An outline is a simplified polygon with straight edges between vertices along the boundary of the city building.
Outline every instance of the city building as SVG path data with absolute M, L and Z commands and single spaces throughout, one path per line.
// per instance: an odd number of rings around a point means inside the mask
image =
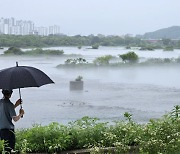
M 39 35 L 43 36 L 54 35 L 59 35 L 60 33 L 60 26 L 56 25 L 47 27 L 36 27 L 34 23 L 35 22 L 23 20 L 16 20 L 16 19 L 12 17 L 13 18 L 0 18 L 0 36 L 1 34 L 14 35 Z

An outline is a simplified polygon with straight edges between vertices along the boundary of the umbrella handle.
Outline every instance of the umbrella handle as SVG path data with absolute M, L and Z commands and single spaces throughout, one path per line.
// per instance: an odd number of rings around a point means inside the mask
M 22 101 L 21 96 L 21 92 L 19 87 L 19 94 L 21 103 Z M 20 104 L 20 108 L 22 109 L 22 104 Z M 23 118 L 23 115 L 20 117 Z

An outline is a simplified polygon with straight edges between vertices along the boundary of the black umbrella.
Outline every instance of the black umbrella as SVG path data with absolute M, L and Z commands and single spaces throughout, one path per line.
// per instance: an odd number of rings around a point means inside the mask
M 27 66 L 18 66 L 18 64 L 16 61 L 16 67 L 11 67 L 6 69 L 0 70 L 0 89 L 15 89 L 19 88 L 19 92 L 20 98 L 21 100 L 21 97 L 20 88 L 33 87 L 39 87 L 43 85 L 48 84 L 54 83 L 45 73 L 38 69 L 33 67 Z

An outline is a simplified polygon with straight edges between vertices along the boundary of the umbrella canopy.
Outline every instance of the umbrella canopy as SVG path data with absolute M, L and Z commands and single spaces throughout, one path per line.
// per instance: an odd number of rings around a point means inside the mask
M 29 87 L 39 87 L 46 84 L 54 83 L 45 73 L 38 69 L 33 67 L 27 66 L 18 66 L 18 65 L 15 67 L 8 68 L 6 69 L 0 70 L 0 89 L 13 89 Z
M 27 66 L 18 66 L 18 64 L 16 61 L 16 67 L 7 68 L 7 69 L 0 70 L 0 89 L 15 89 L 19 88 L 19 95 L 21 100 L 21 95 L 20 88 L 31 87 L 39 87 L 46 84 L 54 83 L 45 73 L 38 69 L 33 67 Z M 22 104 L 20 104 L 20 105 L 22 109 Z

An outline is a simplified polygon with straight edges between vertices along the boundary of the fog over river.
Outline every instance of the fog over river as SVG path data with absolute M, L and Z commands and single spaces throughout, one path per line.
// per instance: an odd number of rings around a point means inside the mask
M 70 56 L 62 56 L 50 57 L 46 56 L 38 57 L 29 56 L 29 57 L 20 56 L 8 57 L 0 56 L 0 69 L 15 66 L 16 61 L 18 61 L 20 65 L 30 66 L 38 68 L 45 72 L 56 84 L 45 85 L 39 88 L 27 88 L 21 89 L 23 102 L 23 105 L 25 112 L 24 118 L 16 124 L 16 128 L 21 128 L 30 127 L 36 123 L 44 125 L 54 122 L 58 122 L 64 124 L 81 118 L 84 116 L 97 117 L 104 121 L 122 120 L 124 112 L 130 112 L 133 116 L 134 120 L 140 123 L 145 123 L 151 118 L 158 118 L 173 109 L 174 105 L 180 105 L 180 64 L 166 65 L 156 65 L 138 66 L 102 68 L 71 69 L 67 68 L 56 68 L 57 65 L 62 64 L 68 58 L 72 58 L 77 54 L 90 62 L 94 60 L 97 57 L 105 55 L 111 55 L 116 56 L 119 54 L 127 53 L 129 51 L 121 47 L 101 47 L 97 50 L 91 50 L 84 47 L 80 50 L 75 47 L 54 47 L 53 49 L 57 49 L 64 50 L 65 54 Z M 178 58 L 180 55 L 180 50 L 175 50 L 172 52 L 163 52 L 162 50 L 150 51 L 144 51 L 134 50 L 141 60 L 151 58 Z M 69 91 L 69 82 L 79 76 L 83 76 L 84 86 L 84 91 Z M 11 100 L 14 102 L 18 97 L 18 90 L 15 89 Z M 0 50 L 0 53 L 7 49 Z

